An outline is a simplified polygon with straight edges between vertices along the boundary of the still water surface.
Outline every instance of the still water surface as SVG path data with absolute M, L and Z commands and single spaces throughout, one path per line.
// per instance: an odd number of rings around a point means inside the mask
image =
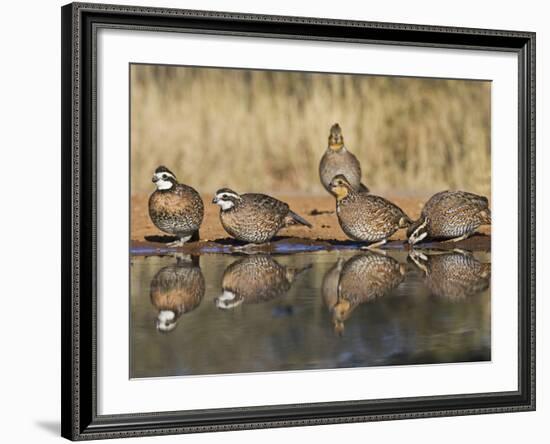
M 204 254 L 200 256 L 131 257 L 130 374 L 131 378 L 378 366 L 479 361 L 491 360 L 490 301 L 490 253 L 440 252 L 431 250 L 408 255 L 404 252 L 388 252 L 386 256 L 369 252 L 321 252 L 286 255 L 262 255 L 240 256 L 221 254 Z

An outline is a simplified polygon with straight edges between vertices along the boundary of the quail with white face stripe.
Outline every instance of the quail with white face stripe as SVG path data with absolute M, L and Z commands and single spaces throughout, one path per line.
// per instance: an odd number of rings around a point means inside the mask
M 193 234 L 197 233 L 202 222 L 204 214 L 204 207 L 202 199 L 195 189 L 187 185 L 178 183 L 175 174 L 165 167 L 160 165 L 155 171 L 152 180 L 155 184 L 157 188 L 150 197 L 149 202 L 149 214 L 152 221 L 160 230 L 171 235 L 177 236 L 180 239 L 168 245 L 175 247 L 181 246 L 191 238 Z
M 293 225 L 302 225 L 311 228 L 311 224 L 300 216 L 292 211 L 286 203 L 267 195 L 254 193 L 239 194 L 228 188 L 222 188 L 217 191 L 212 202 L 220 206 L 220 220 L 226 232 L 236 239 L 249 243 L 258 244 L 269 242 L 282 228 Z

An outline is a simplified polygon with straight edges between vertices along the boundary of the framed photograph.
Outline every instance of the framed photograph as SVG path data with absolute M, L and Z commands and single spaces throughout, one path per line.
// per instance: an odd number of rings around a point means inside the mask
M 535 33 L 523 32 L 75 3 L 62 7 L 62 436 L 75 440 L 523 411 L 535 409 Z

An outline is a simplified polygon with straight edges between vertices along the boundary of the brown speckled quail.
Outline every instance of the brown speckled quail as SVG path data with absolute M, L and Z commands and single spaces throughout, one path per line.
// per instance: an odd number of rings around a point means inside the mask
M 367 187 L 361 183 L 361 167 L 359 162 L 353 154 L 349 152 L 344 144 L 344 140 L 341 128 L 337 122 L 331 127 L 328 142 L 328 146 L 320 161 L 319 168 L 319 173 L 321 182 L 326 190 L 330 192 L 330 183 L 333 178 L 340 174 L 344 175 L 348 180 L 355 191 L 369 191 Z
M 256 303 L 268 301 L 283 295 L 289 290 L 297 275 L 310 267 L 296 268 L 284 266 L 267 255 L 255 255 L 238 260 L 229 265 L 223 274 L 222 283 L 223 294 L 216 298 L 215 303 L 218 308 L 227 309 L 233 308 L 243 303 Z
M 410 244 L 415 244 L 423 240 L 442 240 L 459 241 L 471 236 L 480 225 L 491 224 L 491 214 L 486 197 L 463 191 L 442 191 L 432 196 L 425 204 L 418 220 L 409 227 L 407 234 Z
M 191 260 L 186 260 L 179 258 L 177 264 L 164 267 L 158 271 L 152 280 L 150 286 L 150 298 L 153 305 L 158 311 L 156 326 L 159 331 L 164 332 L 171 332 L 176 326 L 178 321 L 182 314 L 188 313 L 198 307 L 205 293 L 205 281 L 198 263 L 198 258 Z
M 259 244 L 270 241 L 280 229 L 292 225 L 299 224 L 311 228 L 311 224 L 300 216 L 292 211 L 286 203 L 265 194 L 248 193 L 240 195 L 231 189 L 224 188 L 217 191 L 212 202 L 220 206 L 220 219 L 223 227 L 233 238 L 250 243 Z
M 163 165 L 156 169 L 152 179 L 158 189 L 150 195 L 149 204 L 149 214 L 152 221 L 159 230 L 178 237 L 178 241 L 169 244 L 169 246 L 181 246 L 191 238 L 193 234 L 197 233 L 202 222 L 204 214 L 204 207 L 202 199 L 196 190 L 190 186 L 178 183 L 175 175 Z
M 371 252 L 365 252 L 352 257 L 343 265 L 338 282 L 338 297 L 336 303 L 332 308 L 334 328 L 336 333 L 341 334 L 344 329 L 344 323 L 350 316 L 353 310 L 360 304 L 372 301 L 386 294 L 398 286 L 404 279 L 407 267 L 391 257 Z
M 407 228 L 412 222 L 408 216 L 397 206 L 384 198 L 367 193 L 355 191 L 344 175 L 338 175 L 331 181 L 330 188 L 336 199 L 336 210 L 340 225 L 345 234 L 352 239 L 372 243 L 368 248 L 374 248 L 384 244 L 391 235 L 401 228 Z
M 491 275 L 491 264 L 478 261 L 470 252 L 460 250 L 448 251 L 426 251 L 410 250 L 409 257 L 423 273 L 426 285 L 434 295 L 454 301 L 460 301 L 480 293 L 489 287 Z

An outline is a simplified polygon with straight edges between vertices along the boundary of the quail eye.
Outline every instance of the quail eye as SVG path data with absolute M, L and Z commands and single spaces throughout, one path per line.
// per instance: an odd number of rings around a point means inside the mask
M 168 178 L 167 174 L 163 174 L 162 177 L 163 179 L 167 179 Z

